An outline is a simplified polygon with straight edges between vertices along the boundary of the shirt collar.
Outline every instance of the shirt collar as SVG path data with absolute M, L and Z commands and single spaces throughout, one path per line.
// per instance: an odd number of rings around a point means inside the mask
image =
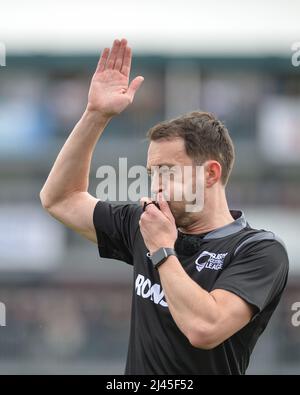
M 234 218 L 234 222 L 231 223 L 222 227 L 216 229 L 210 232 L 206 235 L 204 236 L 203 240 L 217 239 L 229 236 L 238 232 L 248 226 L 245 216 L 243 212 L 238 210 L 230 210 L 230 212 L 233 218 Z

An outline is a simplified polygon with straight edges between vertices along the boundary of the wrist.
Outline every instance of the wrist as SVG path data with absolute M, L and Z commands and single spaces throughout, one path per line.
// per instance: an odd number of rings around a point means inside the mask
M 90 110 L 88 105 L 85 111 L 84 110 L 83 116 L 82 118 L 87 120 L 87 121 L 95 123 L 99 125 L 100 126 L 105 126 L 112 118 L 113 117 L 109 115 L 97 110 Z
M 162 248 L 160 248 L 152 254 L 150 254 L 150 258 L 153 265 L 155 269 L 157 269 L 171 256 L 177 256 L 176 252 L 174 248 L 160 247 Z
M 160 249 L 163 248 L 167 248 L 174 249 L 174 243 L 164 243 L 163 245 L 157 246 L 149 249 L 150 256 L 151 255 L 152 255 Z

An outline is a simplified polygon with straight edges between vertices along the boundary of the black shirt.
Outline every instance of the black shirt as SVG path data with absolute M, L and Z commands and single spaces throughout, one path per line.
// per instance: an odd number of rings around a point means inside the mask
M 232 211 L 234 222 L 203 235 L 187 235 L 179 232 L 175 247 L 180 262 L 188 275 L 204 289 L 209 292 L 215 289 L 222 289 L 232 292 L 254 306 L 256 313 L 250 322 L 234 335 L 212 350 L 204 350 L 193 347 L 174 322 L 165 299 L 158 272 L 153 267 L 138 224 L 142 210 L 140 206 L 132 204 L 124 205 L 112 205 L 106 202 L 97 202 L 94 213 L 94 224 L 97 235 L 100 256 L 121 260 L 133 266 L 133 288 L 130 337 L 125 374 L 244 374 L 249 363 L 249 359 L 256 342 L 266 326 L 279 301 L 287 281 L 288 269 L 288 257 L 283 243 L 271 232 L 252 229 L 246 221 L 242 212 Z

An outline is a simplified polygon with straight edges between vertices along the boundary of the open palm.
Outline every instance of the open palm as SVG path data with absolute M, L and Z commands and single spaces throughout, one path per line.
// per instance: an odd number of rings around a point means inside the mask
M 127 45 L 127 40 L 123 39 L 121 41 L 117 40 L 114 41 L 112 49 L 106 48 L 103 51 L 91 83 L 88 100 L 88 110 L 93 111 L 97 111 L 107 116 L 112 116 L 121 113 L 133 100 L 135 94 L 141 85 L 144 79 L 140 76 L 135 78 L 129 85 L 129 78 L 131 66 L 132 53 L 130 48 Z

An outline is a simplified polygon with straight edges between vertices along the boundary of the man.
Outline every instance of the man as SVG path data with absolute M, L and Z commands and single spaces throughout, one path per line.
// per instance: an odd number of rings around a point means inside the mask
M 113 205 L 96 199 L 87 192 L 90 164 L 95 146 L 105 127 L 114 115 L 121 113 L 133 100 L 135 94 L 143 82 L 143 77 L 137 77 L 129 84 L 131 61 L 131 50 L 124 39 L 114 41 L 112 49 L 104 49 L 90 87 L 87 108 L 62 149 L 41 192 L 41 200 L 44 208 L 53 216 L 88 239 L 98 243 L 101 257 L 115 258 L 133 265 L 134 283 L 130 339 L 126 370 L 126 374 L 244 374 L 248 365 L 250 355 L 279 301 L 287 281 L 288 259 L 285 248 L 272 232 L 260 231 L 251 228 L 240 211 L 229 211 L 226 199 L 225 188 L 234 160 L 233 144 L 224 125 L 210 114 L 195 112 L 156 126 L 149 131 L 148 169 L 175 166 L 184 167 L 201 165 L 203 169 L 204 208 L 200 211 L 186 211 L 186 201 L 174 201 L 175 180 L 169 182 L 169 202 L 164 199 L 164 186 L 160 178 L 154 187 L 158 205 L 153 204 L 147 198 L 145 207 L 133 204 Z

